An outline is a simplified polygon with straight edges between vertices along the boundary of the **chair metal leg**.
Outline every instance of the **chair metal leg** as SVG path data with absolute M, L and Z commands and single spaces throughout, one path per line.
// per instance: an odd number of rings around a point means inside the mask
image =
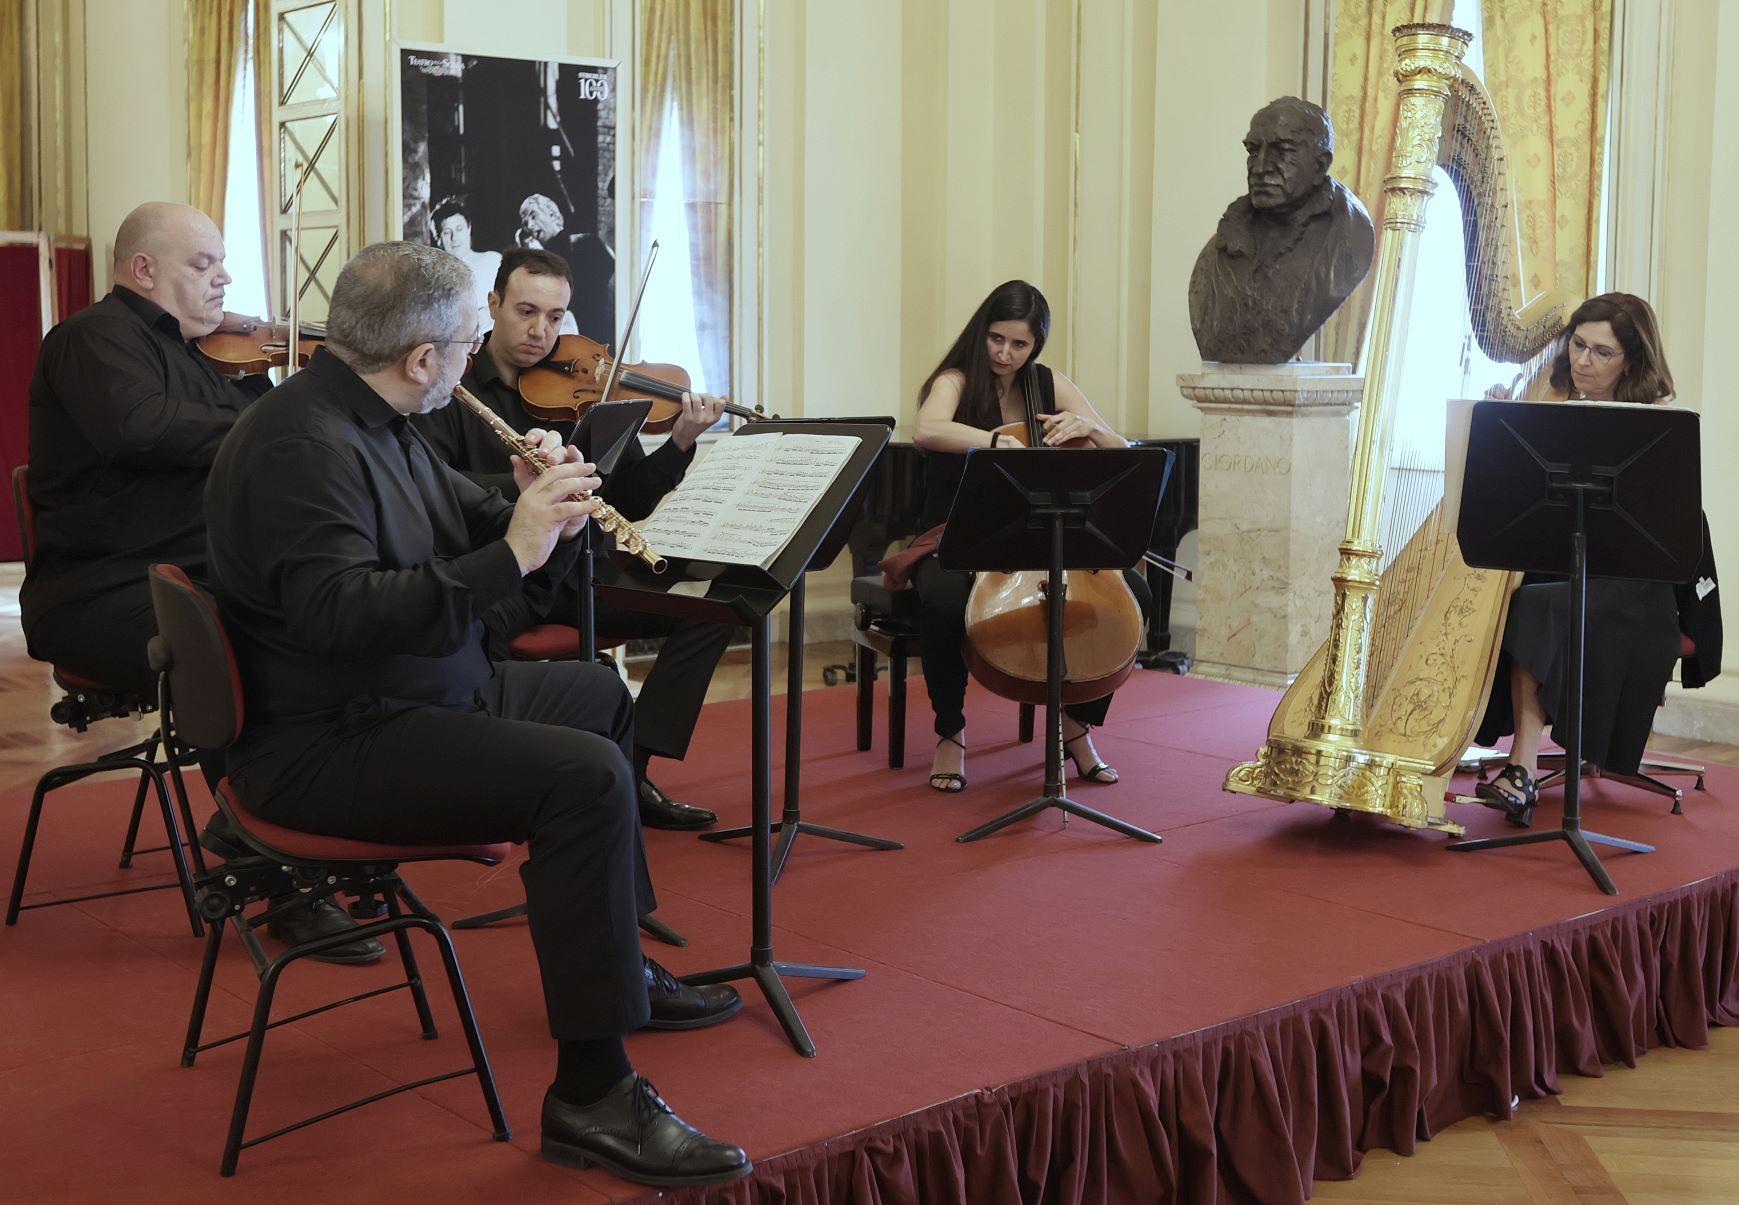
M 162 772 L 152 765 L 148 772 L 158 797 L 168 842 L 168 850 L 173 861 L 193 935 L 198 938 L 203 932 L 202 920 L 199 912 L 185 844 Z
M 220 916 L 210 922 L 205 949 L 181 1060 L 181 1067 L 192 1067 L 197 1056 L 210 994 L 214 979 L 227 917 Z
M 423 1040 L 435 1040 L 439 1037 L 407 930 L 401 927 L 393 932 L 421 1027 Z M 397 919 L 403 915 L 397 891 L 390 885 L 386 891 L 387 909 L 390 917 Z
M 148 777 L 141 772 L 119 863 L 120 868 L 130 868 L 133 856 L 136 851 L 136 840 L 143 813 L 144 805 L 149 785 Z M 144 754 L 146 760 L 155 761 L 157 738 L 153 737 L 147 744 Z
M 511 1136 L 487 1054 L 481 1039 L 474 1012 L 450 937 L 444 927 L 437 923 L 430 929 L 438 946 L 453 996 L 454 1002 L 473 1062 L 473 1066 L 493 1125 L 493 1136 L 498 1141 L 508 1141 Z
M 250 1028 L 229 1129 L 219 1173 L 226 1178 L 234 1175 L 242 1146 L 249 1111 L 278 978 L 289 960 L 276 960 L 269 965 L 262 977 Z
M 888 765 L 894 769 L 903 768 L 905 757 L 907 682 L 907 647 L 904 637 L 895 637 L 889 655 L 890 666 L 889 681 L 889 742 Z
M 1035 720 L 1035 706 L 1027 703 L 1021 703 L 1019 710 L 1019 739 L 1021 743 L 1030 743 L 1034 740 Z
M 167 761 L 186 835 L 187 846 L 191 851 L 192 862 L 198 874 L 203 874 L 207 871 L 203 850 L 198 839 L 198 828 L 191 809 L 190 800 L 180 762 L 171 748 Z
M 875 652 L 864 644 L 857 644 L 854 649 L 854 670 L 856 677 L 856 727 L 857 747 L 859 751 L 869 751 L 873 742 L 874 685 L 876 661 Z
M 51 770 L 39 779 L 31 801 L 5 920 L 8 926 L 16 925 L 35 842 L 45 795 L 53 785 L 58 785 L 58 772 Z

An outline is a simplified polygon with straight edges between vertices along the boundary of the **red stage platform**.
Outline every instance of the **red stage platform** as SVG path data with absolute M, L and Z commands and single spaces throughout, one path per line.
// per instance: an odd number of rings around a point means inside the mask
M 1708 1025 L 1739 1019 L 1739 771 L 1716 767 L 1679 817 L 1661 799 L 1595 782 L 1585 805 L 1591 827 L 1659 844 L 1659 853 L 1606 858 L 1623 896 L 1604 898 L 1561 844 L 1465 856 L 1445 854 L 1443 837 L 1220 792 L 1225 767 L 1260 744 L 1274 694 L 1143 672 L 1120 693 L 1099 749 L 1124 775 L 1120 786 L 1077 785 L 1077 797 L 1165 834 L 1155 847 L 1053 814 L 965 847 L 951 837 L 1035 792 L 1037 747 L 1015 744 L 1013 707 L 974 693 L 969 790 L 951 798 L 926 789 L 927 709 L 915 699 L 905 771 L 854 749 L 850 691 L 811 692 L 806 703 L 805 816 L 906 842 L 904 852 L 871 852 L 803 836 L 774 895 L 779 958 L 866 966 L 862 982 L 791 984 L 820 1056 L 800 1059 L 757 996 L 739 1019 L 711 1031 L 634 1036 L 629 1054 L 691 1122 L 747 1145 L 758 1167 L 750 1181 L 679 1200 L 913 1202 L 1302 1200 L 1313 1178 L 1346 1178 L 1370 1147 L 1405 1149 L 1471 1112 L 1490 1113 L 1663 1043 L 1701 1045 Z M 537 1109 L 553 1063 L 531 947 L 522 925 L 457 936 L 515 1137 L 496 1145 L 473 1081 L 437 1084 L 245 1152 L 235 1184 L 220 1184 L 216 1169 L 241 1052 L 234 1045 L 176 1065 L 200 952 L 170 892 L 27 913 L 0 941 L 0 1200 L 181 1201 L 239 1190 L 251 1201 L 626 1200 L 639 1191 L 601 1173 L 574 1174 L 537 1158 Z M 251 1132 L 462 1061 L 463 1041 L 435 991 L 442 1043 L 419 1041 L 410 1002 L 397 994 L 273 1031 L 256 1095 Z M 692 938 L 689 949 L 653 951 L 678 973 L 742 960 L 747 946 L 748 848 L 653 831 L 647 837 L 664 918 Z M 94 786 L 65 791 L 45 818 L 33 896 L 115 879 L 128 792 Z M 658 767 L 660 784 L 739 823 L 747 816 L 746 704 L 712 706 L 687 764 Z M 518 900 L 517 874 L 446 866 L 409 871 L 418 892 L 449 919 Z M 284 1012 L 360 989 L 386 971 L 305 966 L 279 990 Z M 249 966 L 231 941 L 207 1032 L 243 1027 L 252 997 Z M 9 871 L 27 796 L 0 798 L 0 863 Z M 1476 836 L 1504 831 L 1499 814 L 1472 807 L 1462 817 Z

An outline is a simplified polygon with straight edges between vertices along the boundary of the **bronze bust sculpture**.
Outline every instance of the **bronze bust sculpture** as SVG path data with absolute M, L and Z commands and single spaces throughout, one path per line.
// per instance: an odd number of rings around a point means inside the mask
M 1333 157 L 1333 131 L 1326 113 L 1318 106 L 1293 96 L 1274 101 L 1254 114 L 1246 139 L 1248 194 L 1230 204 L 1197 261 L 1189 284 L 1189 305 L 1193 333 L 1203 360 L 1257 364 L 1291 360 L 1360 282 L 1371 265 L 1375 243 L 1372 221 L 1356 196 L 1327 173 Z

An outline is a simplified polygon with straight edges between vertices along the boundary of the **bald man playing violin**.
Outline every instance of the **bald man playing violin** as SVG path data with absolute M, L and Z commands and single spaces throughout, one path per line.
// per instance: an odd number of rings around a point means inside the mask
M 663 638 L 664 642 L 639 694 L 635 714 L 635 765 L 642 822 L 646 827 L 685 830 L 703 829 L 717 821 L 714 812 L 674 801 L 646 776 L 653 756 L 681 760 L 686 754 L 712 675 L 734 632 L 728 625 L 693 622 L 599 607 L 594 614 L 600 638 Z M 461 383 L 519 433 L 548 424 L 528 413 L 518 394 L 519 374 L 550 356 L 569 308 L 572 290 L 568 262 L 545 249 L 518 247 L 505 251 L 488 303 L 493 327 Z M 642 520 L 680 482 L 693 458 L 697 437 L 718 422 L 724 402 L 708 395 L 688 394 L 668 439 L 648 455 L 631 439 L 603 483 L 601 495 L 630 521 Z M 472 415 L 452 405 L 412 420 L 448 464 L 479 484 L 498 489 L 510 500 L 517 496 L 511 460 L 505 446 Z M 490 631 L 503 641 L 537 620 L 523 599 L 510 599 L 489 616 Z M 571 625 L 578 622 L 578 590 L 571 582 L 558 596 L 548 618 Z M 593 453 L 590 414 L 580 422 L 573 441 L 590 460 Z M 608 583 L 615 567 L 603 556 L 596 558 L 595 578 Z
M 30 655 L 101 684 L 155 699 L 156 681 L 147 664 L 147 643 L 157 633 L 145 572 L 150 563 L 171 562 L 203 580 L 207 556 L 202 494 L 219 445 L 247 406 L 271 385 L 263 376 L 228 380 L 200 355 L 193 341 L 221 328 L 247 331 L 256 321 L 225 311 L 225 245 L 217 227 L 205 213 L 185 205 L 150 201 L 129 212 L 115 235 L 112 292 L 54 327 L 43 340 L 29 392 L 29 494 L 36 516 L 36 543 L 20 594 L 22 622 Z M 344 913 L 327 902 L 315 908 L 292 910 L 270 926 L 273 935 L 291 944 L 355 926 Z M 333 950 L 324 960 L 355 963 L 375 961 L 385 949 L 372 939 Z

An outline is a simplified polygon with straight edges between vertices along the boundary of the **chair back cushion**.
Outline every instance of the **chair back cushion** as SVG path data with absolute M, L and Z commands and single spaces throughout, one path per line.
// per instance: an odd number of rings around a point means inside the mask
M 34 557 L 36 530 L 36 517 L 28 489 L 28 465 L 20 465 L 13 468 L 11 481 L 15 504 L 23 561 L 27 569 Z
M 175 735 L 183 742 L 199 749 L 217 749 L 231 745 L 241 730 L 244 714 L 239 668 L 214 600 L 177 566 L 157 563 L 148 569 L 149 583 L 159 635 L 154 643 L 165 661 Z

